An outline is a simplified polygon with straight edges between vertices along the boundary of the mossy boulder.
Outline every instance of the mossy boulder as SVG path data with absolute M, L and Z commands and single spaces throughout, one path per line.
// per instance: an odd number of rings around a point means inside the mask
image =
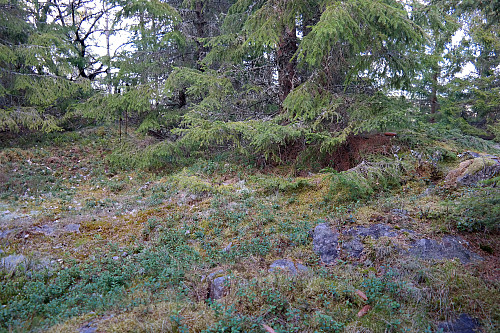
M 463 186 L 475 186 L 481 181 L 488 180 L 500 175 L 500 163 L 498 157 L 490 155 L 485 155 L 478 157 L 461 162 L 459 166 L 449 172 L 445 179 L 445 184 L 450 187 Z

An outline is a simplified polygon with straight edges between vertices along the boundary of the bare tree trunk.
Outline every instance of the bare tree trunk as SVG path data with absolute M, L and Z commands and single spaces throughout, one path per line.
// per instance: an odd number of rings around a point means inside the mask
M 105 28 L 106 41 L 107 59 L 107 67 L 106 71 L 107 77 L 107 86 L 108 94 L 112 94 L 111 75 L 111 71 L 110 73 L 111 68 L 110 49 L 110 40 L 109 19 L 109 12 L 105 9 L 106 1 L 103 1 L 103 9 L 106 13 Z
M 292 89 L 294 88 L 296 72 L 296 63 L 295 59 L 292 59 L 297 50 L 297 39 L 295 26 L 292 29 L 284 27 L 279 43 L 277 53 L 278 78 L 280 110 L 282 110 L 282 104 Z
M 125 136 L 129 135 L 128 134 L 128 111 L 125 111 Z
M 433 123 L 435 122 L 435 117 L 437 112 L 439 108 L 439 105 L 437 97 L 437 92 L 438 82 L 437 82 L 439 74 L 439 68 L 434 68 L 434 72 L 432 78 L 432 87 L 430 99 L 430 111 L 431 115 L 430 122 Z
M 186 105 L 187 101 L 186 100 L 186 93 L 185 88 L 184 88 L 179 91 L 178 102 L 178 107 L 181 108 Z
M 197 1 L 195 5 L 195 11 L 196 19 L 194 23 L 196 30 L 196 38 L 197 36 L 196 45 L 196 53 L 197 69 L 201 71 L 201 66 L 200 62 L 205 55 L 206 49 L 203 44 L 198 38 L 204 38 L 206 33 L 205 28 L 207 23 L 205 20 L 203 12 L 203 4 L 201 1 Z

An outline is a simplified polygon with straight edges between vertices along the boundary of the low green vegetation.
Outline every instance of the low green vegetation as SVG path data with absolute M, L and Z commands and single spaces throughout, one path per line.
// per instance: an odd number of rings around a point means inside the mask
M 133 164 L 117 165 L 113 159 L 120 152 L 130 152 L 126 143 L 117 141 L 112 132 L 96 135 L 98 128 L 93 131 L 59 135 L 61 144 L 52 145 L 53 140 L 1 150 L 2 172 L 14 175 L 1 185 L 2 211 L 16 212 L 26 220 L 16 219 L 2 225 L 3 230 L 15 230 L 15 234 L 0 240 L 4 257 L 20 252 L 27 257 L 15 270 L 4 268 L 0 273 L 0 331 L 74 331 L 88 324 L 100 331 L 127 332 L 263 332 L 266 324 L 277 332 L 341 332 L 374 331 L 434 332 L 439 322 L 464 312 L 479 319 L 485 332 L 493 332 L 498 326 L 498 279 L 491 276 L 489 263 L 498 256 L 499 194 L 494 177 L 473 187 L 449 187 L 444 181 L 445 175 L 460 164 L 454 142 L 442 141 L 427 144 L 418 152 L 408 145 L 405 137 L 391 143 L 402 147 L 394 157 L 375 155 L 347 171 L 324 170 L 301 177 L 294 176 L 294 165 L 282 165 L 268 170 L 241 163 L 241 155 L 223 152 L 208 160 L 198 157 L 194 163 L 150 171 Z M 365 238 L 365 256 L 359 260 L 342 254 L 336 265 L 324 266 L 314 251 L 311 232 L 318 223 L 327 223 L 338 229 L 386 222 L 398 230 L 411 230 L 430 237 L 439 237 L 444 233 L 461 234 L 486 261 L 465 265 L 456 260 L 426 261 L 401 255 L 399 248 L 409 246 L 402 240 Z M 285 258 L 309 267 L 306 273 L 295 276 L 268 271 L 273 260 Z M 225 296 L 218 300 L 210 299 L 210 280 L 207 275 L 227 276 Z M 79 233 L 62 232 L 58 223 L 79 222 Z M 48 226 L 57 230 L 49 235 L 39 231 Z M 393 210 L 406 212 L 407 217 L 392 214 Z M 357 315 L 366 306 L 370 306 L 364 316 Z M 442 171 L 435 178 L 431 177 L 434 169 Z M 356 295 L 359 289 L 368 299 Z M 126 140 L 143 140 L 138 136 Z
M 0 332 L 287 332 L 438 332 L 460 319 L 484 332 L 499 332 L 500 174 L 500 33 L 498 1 L 417 0 L 151 0 L 76 1 L 0 0 Z

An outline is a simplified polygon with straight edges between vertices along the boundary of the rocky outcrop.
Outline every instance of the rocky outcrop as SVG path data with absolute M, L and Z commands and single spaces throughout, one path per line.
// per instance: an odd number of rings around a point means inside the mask
M 466 174 L 461 177 L 457 178 L 457 186 L 476 186 L 480 182 L 484 180 L 488 180 L 500 175 L 500 164 L 496 164 L 494 165 L 486 166 L 473 174 Z
M 464 265 L 474 261 L 483 260 L 480 256 L 465 248 L 464 245 L 468 243 L 459 237 L 451 236 L 444 236 L 441 242 L 430 239 L 420 239 L 412 244 L 408 252 L 412 256 L 422 259 L 451 259 L 458 258 Z
M 328 264 L 333 264 L 339 255 L 338 248 L 338 234 L 332 230 L 328 224 L 323 223 L 316 226 L 313 233 L 313 249 L 320 257 L 323 263 Z
M 367 227 L 363 226 L 354 227 L 349 229 L 343 233 L 343 243 L 342 248 L 348 256 L 358 259 L 362 256 L 362 253 L 364 249 L 363 240 L 366 237 L 370 237 L 374 239 L 378 239 L 381 237 L 389 237 L 391 238 L 396 237 L 405 231 L 411 233 L 411 231 L 407 230 L 397 230 L 392 227 L 388 225 L 382 224 L 375 224 Z M 407 216 L 407 212 L 403 210 L 396 210 L 398 211 L 392 214 L 403 215 Z
M 270 266 L 269 272 L 283 272 L 288 273 L 292 275 L 298 275 L 299 273 L 303 273 L 308 271 L 309 269 L 305 266 L 299 263 L 294 263 L 293 261 L 286 259 L 279 259 L 275 261 L 270 265 Z
M 364 242 L 367 237 L 377 240 L 382 237 L 393 238 L 398 237 L 398 242 L 402 242 L 408 244 L 409 248 L 395 242 L 396 252 L 402 256 L 407 255 L 417 258 L 427 260 L 457 259 L 464 264 L 482 260 L 482 257 L 466 248 L 468 244 L 465 240 L 457 236 L 446 236 L 439 240 L 420 238 L 414 231 L 405 229 L 397 229 L 385 224 L 376 224 L 369 226 L 359 226 L 350 228 L 340 233 L 336 233 L 326 224 L 320 224 L 314 229 L 313 236 L 313 249 L 320 256 L 322 261 L 326 264 L 333 264 L 339 255 L 339 238 L 342 238 L 341 248 L 344 254 L 350 259 L 358 260 L 362 258 L 365 247 Z M 288 269 L 292 272 L 294 272 L 293 262 L 287 263 L 282 259 L 279 263 L 283 269 Z
M 445 179 L 445 185 L 450 187 L 459 186 L 476 186 L 481 181 L 490 179 L 500 175 L 500 163 L 498 157 L 491 155 L 483 155 L 478 157 L 461 162 L 459 166 L 449 172 Z
M 478 320 L 472 318 L 467 314 L 461 314 L 456 320 L 443 322 L 438 324 L 438 331 L 445 333 L 474 333 L 479 332 L 480 324 Z
M 364 245 L 363 244 L 360 240 L 359 238 L 355 238 L 351 240 L 350 241 L 344 242 L 342 247 L 345 252 L 346 252 L 348 256 L 358 259 L 360 258 L 364 249 Z
M 18 266 L 26 262 L 26 258 L 24 255 L 18 254 L 20 255 L 13 254 L 0 259 L 0 268 L 6 270 L 7 272 L 11 272 L 15 270 Z
M 346 235 L 356 237 L 365 237 L 369 236 L 375 239 L 382 237 L 394 237 L 398 235 L 397 231 L 392 227 L 388 225 L 382 224 L 375 224 L 368 227 L 362 226 L 352 228 L 345 232 Z

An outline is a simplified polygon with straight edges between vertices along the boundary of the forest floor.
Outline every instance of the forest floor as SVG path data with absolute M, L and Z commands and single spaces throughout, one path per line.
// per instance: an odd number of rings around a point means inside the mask
M 364 162 L 344 173 L 329 168 L 316 173 L 295 171 L 292 166 L 261 169 L 234 161 L 223 154 L 166 172 L 118 168 L 108 160 L 113 148 L 120 145 L 109 130 L 99 128 L 53 135 L 48 139 L 5 142 L 0 149 L 0 331 L 101 332 L 407 332 L 459 332 L 462 327 L 492 332 L 500 330 L 500 253 L 499 224 L 500 189 L 496 183 L 465 182 L 481 172 L 496 170 L 499 151 L 487 142 L 481 149 L 451 140 L 430 141 L 420 147 L 397 138 L 380 143 L 392 153 L 380 155 L 380 146 L 359 156 Z M 123 140 L 136 141 L 145 140 L 133 136 Z M 466 174 L 464 185 L 456 184 Z

